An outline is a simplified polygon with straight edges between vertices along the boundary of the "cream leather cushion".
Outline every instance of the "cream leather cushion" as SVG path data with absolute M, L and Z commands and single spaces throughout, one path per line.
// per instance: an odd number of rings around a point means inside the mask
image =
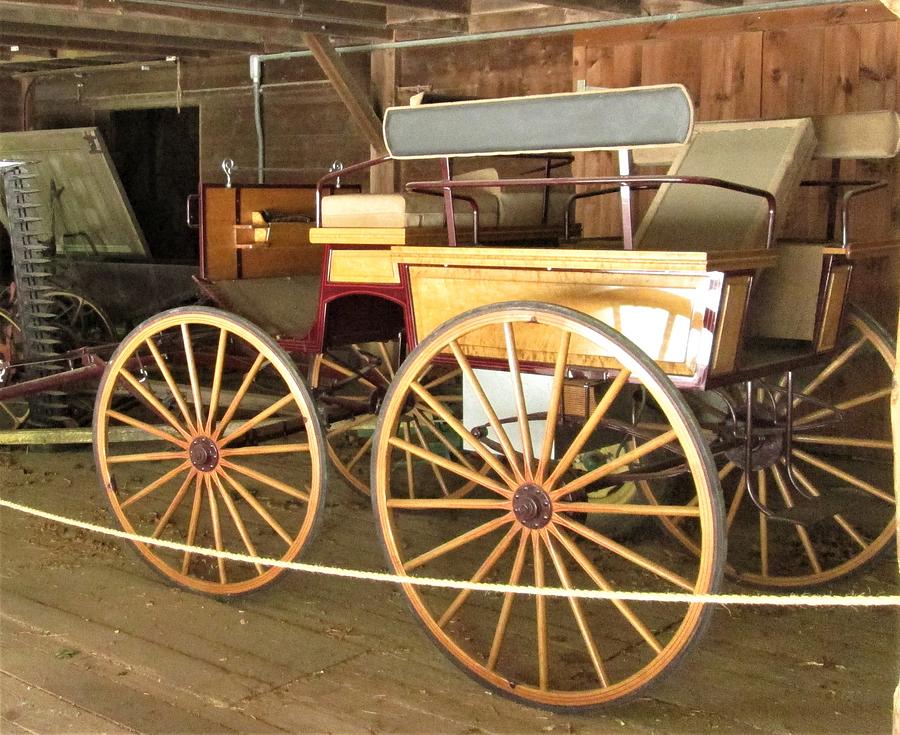
M 397 194 L 343 194 L 324 197 L 322 201 L 322 227 L 370 227 L 393 228 L 442 227 L 445 223 L 443 198 L 437 196 L 415 193 Z M 493 196 L 475 197 L 478 203 L 481 226 L 496 226 L 498 206 Z M 455 221 L 458 226 L 472 226 L 471 208 L 466 201 L 454 201 Z
M 515 227 L 540 226 L 542 221 L 544 194 L 543 189 L 507 187 L 487 187 L 483 188 L 462 190 L 462 192 L 477 199 L 480 209 L 490 211 L 490 205 L 486 200 L 488 195 L 496 199 L 497 217 L 497 225 L 501 227 Z M 556 188 L 550 188 L 550 194 L 547 224 L 554 225 L 562 225 L 565 208 L 570 193 Z M 496 180 L 500 178 L 496 168 L 483 168 L 453 176 L 456 181 L 483 181 Z M 485 225 L 485 218 L 482 214 L 482 224 Z
M 900 150 L 900 115 L 894 110 L 881 110 L 879 111 L 846 113 L 820 116 L 813 118 L 818 143 L 814 153 L 817 158 L 858 159 L 893 158 Z
M 672 165 L 669 174 L 684 176 L 703 176 L 727 180 L 774 193 L 777 203 L 776 233 L 782 229 L 802 174 L 811 159 L 816 140 L 811 120 L 803 118 L 787 120 L 696 124 L 692 139 Z M 768 215 L 765 199 L 738 192 L 700 185 L 681 184 L 663 186 L 655 197 L 635 236 L 636 242 L 641 249 L 678 250 L 726 250 L 764 247 Z

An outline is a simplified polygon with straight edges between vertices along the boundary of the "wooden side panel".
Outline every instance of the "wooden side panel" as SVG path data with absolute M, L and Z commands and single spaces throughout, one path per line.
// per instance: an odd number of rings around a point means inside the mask
M 845 265 L 833 269 L 829 276 L 827 285 L 819 335 L 816 348 L 819 352 L 831 349 L 836 343 L 844 307 L 850 276 L 851 266 Z
M 203 212 L 204 222 L 204 261 L 201 265 L 201 274 L 206 278 L 213 281 L 233 279 L 237 277 L 237 258 L 234 246 L 234 231 L 236 204 L 236 188 L 209 188 L 204 190 Z
M 737 276 L 726 279 L 723 290 L 722 303 L 717 320 L 717 324 L 711 359 L 711 375 L 728 374 L 734 370 L 740 345 L 749 293 L 752 281 L 751 276 Z
M 374 248 L 370 250 L 348 250 L 340 249 L 331 251 L 328 267 L 328 281 L 335 283 L 400 284 L 399 270 L 397 263 L 393 258 L 389 249 L 378 249 Z

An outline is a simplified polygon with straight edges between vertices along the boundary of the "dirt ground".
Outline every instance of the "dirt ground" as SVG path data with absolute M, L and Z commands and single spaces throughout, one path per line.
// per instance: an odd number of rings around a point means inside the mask
M 2 509 L 0 523 L 0 733 L 20 733 L 474 733 L 889 733 L 892 695 L 898 679 L 897 609 L 808 609 L 732 607 L 718 611 L 707 634 L 681 668 L 634 701 L 585 714 L 561 716 L 494 697 L 454 668 L 419 630 L 398 590 L 387 585 L 289 573 L 273 586 L 239 600 L 221 601 L 173 589 L 113 540 Z M 0 451 L 0 496 L 14 501 L 108 526 L 88 448 L 52 452 Z M 367 502 L 336 479 L 331 485 L 326 518 L 308 561 L 382 570 L 384 566 Z M 897 593 L 897 557 L 887 553 L 856 575 L 826 588 L 835 593 Z

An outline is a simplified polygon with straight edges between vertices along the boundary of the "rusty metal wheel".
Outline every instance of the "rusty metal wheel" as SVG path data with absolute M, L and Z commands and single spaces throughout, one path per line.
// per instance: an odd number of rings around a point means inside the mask
M 575 589 L 708 593 L 717 590 L 725 554 L 724 521 L 713 461 L 695 422 L 677 390 L 652 360 L 612 328 L 568 308 L 528 302 L 515 302 L 474 309 L 448 322 L 419 344 L 400 369 L 385 399 L 373 446 L 373 504 L 388 563 L 395 573 L 413 578 L 420 575 L 472 582 L 487 581 Z M 452 590 L 405 584 L 402 588 L 414 613 L 441 650 L 479 683 L 522 702 L 553 708 L 580 709 L 633 696 L 679 661 L 702 631 L 711 610 L 708 605 L 657 601 L 591 600 L 567 594 L 551 597 Z M 579 492 L 610 482 L 616 474 L 657 460 L 673 442 L 681 453 L 697 500 L 688 506 L 578 501 Z M 614 403 L 636 385 L 646 390 L 671 426 L 571 477 L 569 470 L 592 445 Z M 584 516 L 628 519 L 631 515 L 660 518 L 688 516 L 701 527 L 700 556 L 685 553 L 664 536 L 621 541 L 582 522 Z M 563 437 L 560 408 L 566 379 L 584 372 L 585 356 L 599 352 L 613 362 L 600 400 L 576 431 Z M 448 458 L 412 443 L 402 431 L 405 407 L 421 400 L 437 414 L 487 469 L 457 458 Z M 476 484 L 466 497 L 410 498 L 395 481 L 392 467 L 406 453 Z M 432 369 L 449 366 L 462 372 L 471 411 L 455 417 L 428 389 Z M 535 345 L 555 361 L 548 365 L 533 362 Z
M 187 545 L 290 561 L 308 545 L 324 502 L 324 440 L 309 393 L 290 358 L 270 337 L 248 321 L 215 309 L 196 307 L 166 311 L 142 323 L 124 339 L 109 361 L 97 394 L 94 416 L 94 453 L 102 488 L 118 524 L 126 531 Z M 194 590 L 219 595 L 232 595 L 258 589 L 285 571 L 281 568 L 221 559 L 139 543 L 132 544 L 143 559 L 169 580 Z M 109 430 L 114 427 L 129 428 L 135 441 L 112 444 Z

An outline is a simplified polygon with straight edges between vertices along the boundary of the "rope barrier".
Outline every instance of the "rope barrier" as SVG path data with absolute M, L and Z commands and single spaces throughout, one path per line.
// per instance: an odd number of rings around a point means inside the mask
M 417 577 L 282 560 L 203 548 L 130 533 L 47 512 L 0 498 L 0 506 L 52 522 L 138 543 L 239 562 L 274 567 L 315 574 L 388 583 L 487 592 L 524 594 L 535 596 L 576 598 L 596 600 L 625 600 L 629 601 L 714 604 L 727 605 L 760 605 L 822 607 L 883 607 L 900 606 L 900 595 L 896 595 L 742 594 L 702 594 L 667 592 L 611 591 L 501 584 L 425 577 Z

